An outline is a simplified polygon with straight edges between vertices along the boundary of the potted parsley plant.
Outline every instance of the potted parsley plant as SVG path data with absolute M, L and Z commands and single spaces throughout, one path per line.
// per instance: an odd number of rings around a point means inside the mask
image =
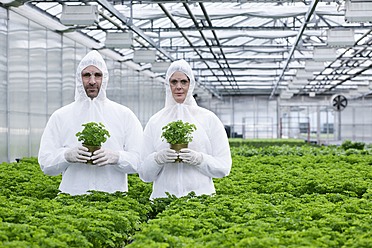
M 166 142 L 170 144 L 170 148 L 176 150 L 174 151 L 179 152 L 182 148 L 186 148 L 188 147 L 188 143 L 190 143 L 193 139 L 192 133 L 197 129 L 195 125 L 187 122 L 183 122 L 182 120 L 178 120 L 169 123 L 163 127 L 162 128 L 162 133 L 161 137 L 163 141 L 168 141 Z M 181 162 L 180 159 L 177 159 L 176 162 Z
M 83 130 L 77 133 L 76 132 L 76 137 L 78 137 L 78 141 L 82 141 L 83 146 L 88 148 L 89 152 L 93 152 L 101 148 L 102 143 L 106 142 L 107 138 L 111 137 L 109 132 L 101 122 L 97 123 L 98 122 L 89 122 L 81 125 L 84 127 Z M 87 163 L 92 163 L 92 161 L 88 161 Z

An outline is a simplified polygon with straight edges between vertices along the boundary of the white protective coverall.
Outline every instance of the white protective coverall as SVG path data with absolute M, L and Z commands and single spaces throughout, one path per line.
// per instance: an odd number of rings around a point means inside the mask
M 184 60 L 179 60 L 172 63 L 167 71 L 165 84 L 166 94 L 165 107 L 151 117 L 145 127 L 141 158 L 143 160 L 141 164 L 138 168 L 138 173 L 141 179 L 146 182 L 153 182 L 153 189 L 150 199 L 156 198 L 167 197 L 166 192 L 179 197 L 184 196 L 193 191 L 198 195 L 208 194 L 210 195 L 216 192 L 212 178 L 222 178 L 230 173 L 232 161 L 230 151 L 227 135 L 223 124 L 213 112 L 198 106 L 193 96 L 193 91 L 195 87 L 195 81 L 192 70 L 188 63 Z M 193 141 L 189 143 L 188 148 L 201 153 L 203 158 L 201 163 L 195 166 L 187 163 L 172 163 L 158 164 L 154 158 L 157 152 L 170 146 L 166 141 L 161 141 L 162 127 L 172 121 L 182 120 L 196 125 L 197 130 L 193 132 Z M 170 88 L 169 79 L 176 70 L 186 74 L 190 80 L 190 86 L 185 101 L 181 104 L 177 103 L 174 99 Z
M 38 157 L 39 164 L 43 172 L 48 175 L 57 175 L 62 174 L 62 180 L 59 188 L 61 192 L 73 195 L 85 194 L 89 190 L 101 191 L 111 193 L 118 191 L 124 192 L 128 190 L 127 174 L 136 173 L 140 160 L 140 142 L 143 132 L 142 126 L 135 114 L 128 108 L 110 100 L 106 96 L 106 92 L 109 76 L 106 64 L 101 55 L 96 51 L 91 51 L 83 58 L 78 66 L 76 73 L 76 80 L 75 101 L 55 111 L 51 116 L 42 135 Z M 67 150 L 73 147 L 82 146 L 75 134 L 83 129 L 82 123 L 93 122 L 102 122 L 111 135 L 101 147 L 119 153 L 119 159 L 117 164 L 110 164 L 100 167 L 96 165 L 91 165 L 83 163 L 70 163 L 66 160 L 64 155 Z M 103 75 L 102 80 L 102 84 L 97 97 L 90 99 L 87 95 L 83 85 L 81 71 L 89 65 L 93 65 L 102 71 Z

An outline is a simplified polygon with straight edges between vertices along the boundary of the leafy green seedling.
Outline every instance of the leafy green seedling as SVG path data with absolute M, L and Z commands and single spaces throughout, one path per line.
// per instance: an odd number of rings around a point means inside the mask
M 192 133 L 197 129 L 195 125 L 187 122 L 183 122 L 182 120 L 177 120 L 179 121 L 174 121 L 167 124 L 167 125 L 162 128 L 163 131 L 161 137 L 163 141 L 165 140 L 170 144 L 187 144 L 191 142 L 193 138 Z
M 107 138 L 111 137 L 108 131 L 102 123 L 90 122 L 81 125 L 85 128 L 80 132 L 76 133 L 76 137 L 77 136 L 79 141 L 82 141 L 84 145 L 91 146 L 101 146 L 102 143 L 106 142 Z

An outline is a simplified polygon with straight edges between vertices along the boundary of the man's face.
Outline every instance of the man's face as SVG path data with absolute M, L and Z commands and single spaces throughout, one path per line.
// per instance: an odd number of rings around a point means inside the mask
M 182 72 L 177 71 L 172 74 L 172 75 L 169 80 L 171 90 L 173 98 L 174 98 L 177 103 L 183 103 L 187 95 L 188 89 L 189 91 L 190 82 L 189 78 Z
M 83 70 L 81 74 L 84 88 L 88 97 L 92 99 L 96 97 L 97 97 L 98 94 L 101 87 L 103 75 L 101 71 L 96 67 L 92 65 L 91 65 L 83 69 Z

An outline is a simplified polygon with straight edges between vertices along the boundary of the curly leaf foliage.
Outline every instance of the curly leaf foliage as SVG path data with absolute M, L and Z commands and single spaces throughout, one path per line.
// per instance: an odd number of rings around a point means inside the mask
M 187 122 L 183 122 L 182 120 L 177 120 L 179 121 L 174 121 L 169 123 L 161 129 L 163 130 L 161 137 L 163 141 L 165 140 L 170 144 L 186 144 L 191 142 L 193 138 L 192 133 L 197 129 L 195 125 Z
M 93 146 L 101 146 L 102 143 L 106 142 L 107 138 L 111 137 L 108 131 L 102 123 L 90 122 L 81 125 L 85 128 L 80 132 L 76 133 L 76 137 L 78 137 L 78 140 L 83 142 L 83 144 Z

